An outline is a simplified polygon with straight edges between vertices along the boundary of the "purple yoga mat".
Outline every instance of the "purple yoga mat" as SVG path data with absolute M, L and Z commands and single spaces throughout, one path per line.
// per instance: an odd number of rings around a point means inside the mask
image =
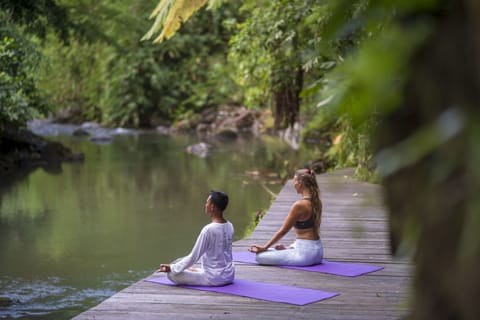
M 359 264 L 340 262 L 335 262 L 325 260 L 324 259 L 322 263 L 317 265 L 300 267 L 296 266 L 274 266 L 279 267 L 299 270 L 331 274 L 335 275 L 353 277 L 380 270 L 385 267 L 380 266 L 376 266 L 363 264 Z M 233 252 L 233 260 L 237 262 L 242 262 L 252 264 L 258 264 L 255 259 L 255 254 L 247 251 L 240 252 Z
M 171 282 L 168 278 L 163 276 L 164 277 L 150 277 L 144 281 L 173 286 L 178 286 L 184 288 L 221 293 L 232 295 L 247 297 L 263 300 L 298 305 L 304 305 L 316 302 L 339 295 L 336 293 L 313 289 L 295 287 L 291 286 L 266 283 L 240 279 L 235 279 L 233 284 L 217 287 L 177 285 Z

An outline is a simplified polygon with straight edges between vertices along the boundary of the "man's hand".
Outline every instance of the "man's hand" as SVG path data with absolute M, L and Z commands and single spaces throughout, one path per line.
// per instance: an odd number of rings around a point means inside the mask
M 170 265 L 168 264 L 161 264 L 159 269 L 155 271 L 158 272 L 170 272 L 171 270 Z
M 255 245 L 253 245 L 247 250 L 254 253 L 258 253 L 266 251 L 268 248 L 261 246 Z

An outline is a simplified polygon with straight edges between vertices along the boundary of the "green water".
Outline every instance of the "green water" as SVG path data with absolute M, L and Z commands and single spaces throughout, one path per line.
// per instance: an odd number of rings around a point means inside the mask
M 294 161 L 300 156 L 281 142 L 274 139 L 254 139 L 233 143 L 217 144 L 206 158 L 202 159 L 186 153 L 185 147 L 198 141 L 188 136 L 168 137 L 155 134 L 119 135 L 109 144 L 98 145 L 87 140 L 65 136 L 51 137 L 86 155 L 86 161 L 80 164 L 63 164 L 61 172 L 53 174 L 38 169 L 0 194 L 0 297 L 8 297 L 14 301 L 13 306 L 0 308 L 0 318 L 41 319 L 67 319 L 95 305 L 121 289 L 147 276 L 160 264 L 188 254 L 202 226 L 209 222 L 203 211 L 208 190 L 215 189 L 226 191 L 230 196 L 230 203 L 225 216 L 235 225 L 236 239 L 243 238 L 258 210 L 269 208 L 271 196 L 250 172 L 256 170 L 270 181 L 266 186 L 274 192 L 280 191 L 281 185 L 272 174 L 283 169 L 285 160 Z

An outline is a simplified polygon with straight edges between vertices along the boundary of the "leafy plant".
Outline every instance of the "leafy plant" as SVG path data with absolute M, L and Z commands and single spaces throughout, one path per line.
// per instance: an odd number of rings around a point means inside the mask
M 198 111 L 204 108 L 230 102 L 242 96 L 229 74 L 229 67 L 225 60 L 230 30 L 223 25 L 223 21 L 230 20 L 236 15 L 236 4 L 227 5 L 223 11 L 207 11 L 193 17 L 176 36 L 160 46 L 140 39 L 148 23 L 146 13 L 150 1 L 140 1 L 133 4 L 127 0 L 114 4 L 100 3 L 90 0 L 83 0 L 81 4 L 68 0 L 62 0 L 63 4 L 69 11 L 78 15 L 71 19 L 75 25 L 101 30 L 97 38 L 73 38 L 68 46 L 52 35 L 46 38 L 43 47 L 44 54 L 48 59 L 41 72 L 41 88 L 49 98 L 49 105 L 56 110 L 67 109 L 77 117 L 69 120 L 82 121 L 89 120 L 98 121 L 109 126 L 150 127 L 160 123 L 167 123 L 179 118 L 186 112 Z M 58 73 L 63 75 L 61 77 L 51 76 Z M 85 12 L 87 7 L 91 8 L 89 12 Z
M 32 76 L 38 63 L 39 55 L 33 44 L 28 42 L 18 35 L 15 30 L 8 22 L 8 16 L 4 13 L 0 11 L 0 34 L 3 34 L 0 43 L 0 131 L 4 129 L 8 126 L 13 127 L 24 126 L 26 121 L 38 115 L 44 109 L 41 98 L 37 90 L 34 77 Z

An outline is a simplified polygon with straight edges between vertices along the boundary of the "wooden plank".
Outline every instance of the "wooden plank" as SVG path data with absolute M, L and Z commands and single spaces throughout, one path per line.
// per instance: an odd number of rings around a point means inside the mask
M 291 319 L 398 319 L 408 314 L 408 300 L 414 267 L 407 258 L 397 259 L 391 256 L 390 250 L 387 215 L 381 201 L 381 188 L 376 185 L 356 181 L 351 178 L 353 170 L 342 170 L 318 176 L 324 209 L 321 234 L 325 250 L 325 258 L 330 260 L 381 265 L 384 269 L 376 272 L 354 278 L 273 267 L 236 263 L 236 274 L 237 278 L 338 292 L 340 296 L 304 306 L 296 306 L 216 293 L 198 291 L 166 286 L 140 281 L 119 292 L 93 308 L 82 313 L 74 318 L 75 320 L 96 319 L 178 319 Z M 253 243 L 264 244 L 280 226 L 292 203 L 299 198 L 293 187 L 292 181 L 288 181 L 252 234 L 246 238 L 235 242 L 233 247 L 234 251 L 246 250 Z M 291 231 L 281 243 L 288 243 L 294 239 L 294 235 Z

